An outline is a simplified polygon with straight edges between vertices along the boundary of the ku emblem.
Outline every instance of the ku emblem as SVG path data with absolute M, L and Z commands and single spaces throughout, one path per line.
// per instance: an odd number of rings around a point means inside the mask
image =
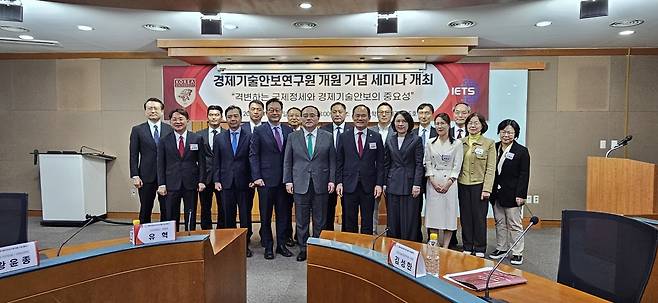
M 175 99 L 179 105 L 180 105 L 184 108 L 190 105 L 195 101 L 196 95 L 196 79 L 192 78 L 174 78 L 174 93 Z

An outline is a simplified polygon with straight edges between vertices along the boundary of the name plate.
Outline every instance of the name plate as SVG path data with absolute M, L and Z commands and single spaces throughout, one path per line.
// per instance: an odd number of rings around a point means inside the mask
M 388 255 L 388 264 L 406 273 L 415 277 L 421 277 L 426 275 L 426 271 L 424 261 L 419 251 L 404 245 L 394 241 L 394 244 L 390 247 Z
M 148 223 L 146 224 L 134 225 L 130 232 L 130 237 L 132 245 L 150 244 L 171 241 L 175 240 L 175 221 L 166 221 L 164 222 Z
M 28 242 L 0 248 L 0 274 L 22 269 L 37 266 L 39 263 L 36 242 Z

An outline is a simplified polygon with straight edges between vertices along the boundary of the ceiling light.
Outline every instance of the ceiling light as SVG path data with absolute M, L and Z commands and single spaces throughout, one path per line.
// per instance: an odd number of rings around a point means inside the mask
M 299 7 L 303 9 L 308 9 L 312 8 L 312 4 L 307 2 L 302 2 L 304 3 L 299 4 Z
M 375 57 L 371 57 L 371 59 L 375 60 L 379 60 L 383 59 L 383 57 L 377 56 Z
M 5 31 L 18 33 L 22 33 L 29 32 L 29 29 L 23 27 L 7 25 L 2 25 L 4 26 L 0 26 L 0 29 Z
M 536 23 L 535 26 L 538 27 L 544 27 L 548 26 L 552 24 L 552 21 L 551 21 L 545 20 L 547 21 L 541 21 Z
M 145 27 L 143 28 L 153 31 L 168 31 L 171 29 L 170 27 L 165 25 L 151 24 L 146 24 L 142 26 Z
M 291 24 L 295 27 L 301 29 L 312 29 L 317 27 L 318 25 L 317 23 L 308 21 L 298 21 Z
M 618 33 L 619 35 L 626 36 L 631 35 L 635 33 L 635 31 L 631 30 L 624 30 L 626 31 L 622 31 Z
M 223 27 L 228 30 L 234 30 L 238 28 L 238 26 L 234 24 L 224 24 Z
M 366 72 L 370 73 L 385 72 L 413 73 L 425 71 L 427 65 L 424 63 L 378 63 L 376 67 L 370 64 L 364 63 L 335 63 L 330 65 L 321 63 L 287 63 L 281 64 L 273 63 L 251 64 L 219 64 L 216 66 L 220 73 L 229 74 L 250 74 L 254 73 L 265 74 L 278 74 L 283 73 L 288 74 L 293 73 L 333 73 L 337 72 L 348 73 L 361 73 Z
M 77 28 L 82 31 L 93 31 L 94 29 L 93 27 L 85 25 L 77 25 Z
M 611 27 L 620 28 L 637 26 L 644 23 L 646 21 L 638 19 L 633 19 L 635 20 L 624 20 L 616 21 L 610 24 L 609 26 Z
M 463 19 L 465 20 L 455 20 L 448 23 L 448 26 L 452 28 L 459 28 L 457 29 L 469 28 L 474 26 L 477 24 L 474 22 L 475 21 Z
M 33 36 L 27 35 L 19 35 L 18 37 L 23 40 L 33 40 L 34 38 Z
M 0 37 L 0 43 L 13 44 L 29 45 L 40 46 L 57 47 L 61 47 L 61 45 L 58 41 L 44 40 L 24 40 L 16 38 Z

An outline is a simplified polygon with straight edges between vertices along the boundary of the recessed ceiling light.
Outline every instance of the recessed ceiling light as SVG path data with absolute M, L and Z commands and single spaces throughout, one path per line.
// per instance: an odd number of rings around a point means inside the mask
M 631 35 L 635 33 L 635 31 L 631 30 L 624 30 L 626 31 L 622 31 L 617 34 L 624 36 Z
M 307 2 L 302 2 L 304 3 L 299 4 L 299 7 L 303 9 L 308 9 L 312 8 L 312 4 Z
M 169 31 L 170 29 L 170 27 L 165 25 L 151 24 L 146 24 L 142 26 L 146 29 L 154 31 Z
M 7 25 L 2 25 L 4 26 L 0 26 L 0 30 L 1 29 L 5 31 L 19 33 L 29 32 L 29 29 L 23 27 Z
M 317 23 L 308 21 L 298 21 L 291 24 L 295 27 L 301 29 L 312 29 L 317 27 L 318 25 Z
M 238 26 L 234 24 L 226 23 L 228 24 L 224 24 L 223 27 L 228 30 L 234 30 L 238 28 Z
M 536 23 L 535 26 L 538 27 L 543 27 L 550 26 L 552 23 L 552 21 L 551 21 L 545 20 L 547 21 L 541 21 Z
M 610 24 L 609 26 L 611 27 L 620 28 L 637 26 L 644 23 L 644 20 L 636 19 L 632 20 L 624 20 L 616 21 Z
M 463 19 L 465 20 L 455 20 L 448 23 L 448 26 L 452 28 L 459 28 L 457 29 L 469 28 L 474 26 L 477 24 L 474 22 L 475 21 Z
M 34 38 L 33 36 L 27 35 L 19 35 L 18 37 L 23 40 L 33 40 Z
M 377 56 L 375 57 L 371 57 L 371 59 L 375 60 L 379 60 L 383 59 L 383 57 Z
M 77 28 L 82 31 L 93 31 L 94 29 L 93 27 L 85 25 L 77 25 Z

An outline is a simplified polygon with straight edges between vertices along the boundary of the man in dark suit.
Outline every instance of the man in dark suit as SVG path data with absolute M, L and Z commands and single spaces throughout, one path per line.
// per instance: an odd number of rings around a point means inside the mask
M 206 171 L 204 182 L 207 189 L 199 193 L 201 220 L 201 228 L 205 230 L 212 229 L 212 221 L 211 212 L 213 193 L 217 203 L 218 214 L 217 219 L 217 228 L 226 228 L 224 210 L 221 202 L 220 193 L 214 189 L 213 178 L 213 145 L 214 139 L 224 131 L 220 126 L 222 118 L 222 108 L 217 105 L 209 105 L 207 111 L 208 122 L 207 120 L 208 127 L 197 132 L 204 140 L 203 150 L 205 155 Z M 191 230 L 195 230 L 196 222 L 196 202 L 191 212 L 193 220 Z
M 261 121 L 264 113 L 264 104 L 259 100 L 254 100 L 249 103 L 249 110 L 248 112 L 250 119 L 248 122 L 241 123 L 244 130 L 251 134 L 255 128 L 261 125 Z
M 214 142 L 213 173 L 214 187 L 216 191 L 221 191 L 225 218 L 225 228 L 236 228 L 236 210 L 239 210 L 240 228 L 247 228 L 247 257 L 252 257 L 252 252 L 249 248 L 250 238 L 252 234 L 252 228 L 251 215 L 253 203 L 253 197 L 250 190 L 253 185 L 250 181 L 249 146 L 252 135 L 241 129 L 241 121 L 242 113 L 239 107 L 231 105 L 226 110 L 225 114 L 230 130 L 220 133 Z
M 140 202 L 140 208 L 139 217 L 140 223 L 150 223 L 153 208 L 157 190 L 157 147 L 161 139 L 172 132 L 172 127 L 162 122 L 162 117 L 164 113 L 164 103 L 156 98 L 149 98 L 144 104 L 144 108 L 147 121 L 133 127 L 130 135 L 129 156 L 130 175 L 133 181 L 133 184 L 138 190 Z M 160 207 L 161 221 L 166 218 L 165 200 L 163 196 L 158 197 Z
M 378 105 L 377 110 L 377 117 L 378 121 L 377 125 L 370 127 L 369 129 L 380 134 L 384 147 L 387 143 L 387 138 L 394 133 L 393 126 L 391 122 L 393 112 L 393 108 L 388 102 L 383 102 Z M 383 200 L 386 193 L 384 192 L 379 198 L 375 199 L 375 202 L 373 214 L 373 234 L 378 234 L 379 210 L 379 203 Z
M 335 102 L 330 106 L 332 123 L 324 125 L 320 129 L 330 132 L 332 136 L 334 148 L 336 148 L 341 134 L 352 129 L 353 126 L 345 122 L 346 116 L 346 106 L 340 102 Z M 323 229 L 326 230 L 334 230 L 334 224 L 338 197 L 336 193 L 329 193 L 329 200 L 328 200 L 326 224 Z M 344 209 L 344 205 L 341 199 L 341 206 L 343 209 L 343 215 L 341 216 L 342 226 L 344 227 L 345 222 Z M 341 230 L 345 231 L 342 227 Z
M 162 139 L 162 141 L 158 146 L 158 193 L 166 197 L 166 201 L 168 220 L 176 220 L 176 228 L 178 232 L 180 217 L 180 201 L 182 197 L 184 203 L 185 225 L 185 230 L 190 230 L 192 205 L 196 202 L 197 191 L 202 192 L 205 188 L 205 156 L 202 149 L 204 142 L 202 137 L 192 132 L 187 131 L 187 126 L 189 119 L 189 114 L 183 109 L 178 108 L 169 115 L 174 131 Z
M 319 110 L 314 106 L 309 105 L 302 109 L 303 129 L 295 132 L 290 135 L 286 144 L 284 163 L 284 181 L 287 192 L 294 195 L 298 240 L 300 244 L 300 251 L 296 261 L 305 261 L 307 256 L 306 247 L 306 242 L 309 236 L 309 221 L 312 213 L 313 227 L 313 237 L 318 237 L 325 223 L 327 207 L 328 194 L 333 192 L 335 188 L 335 149 L 333 145 L 331 133 L 317 128 L 320 114 Z
M 292 131 L 288 126 L 280 123 L 283 105 L 277 98 L 271 98 L 266 104 L 268 122 L 256 127 L 252 135 L 249 155 L 252 179 L 254 184 L 257 188 L 259 196 L 259 206 L 261 225 L 260 230 L 261 244 L 265 249 L 264 259 L 274 259 L 273 247 L 274 243 L 271 226 L 272 210 L 276 211 L 276 235 L 277 245 L 276 252 L 286 257 L 293 255 L 285 246 L 285 237 L 286 225 L 290 200 L 283 185 L 283 159 L 287 137 Z
M 373 227 L 372 214 L 374 210 L 375 201 L 382 193 L 384 181 L 384 149 L 380 134 L 367 128 L 370 117 L 370 109 L 364 105 L 358 105 L 353 108 L 352 117 L 355 127 L 343 133 L 340 138 L 337 151 L 337 166 L 336 179 L 337 187 L 336 192 L 344 201 L 343 213 L 345 218 L 343 231 L 358 233 L 358 221 L 359 207 L 361 211 L 361 227 L 360 232 L 364 234 L 373 234 Z
M 411 132 L 412 134 L 420 137 L 424 148 L 430 138 L 433 138 L 437 136 L 437 132 L 435 128 L 431 125 L 433 119 L 434 108 L 431 104 L 427 103 L 421 103 L 417 108 L 417 114 L 419 122 L 419 127 L 412 130 Z M 423 180 L 421 186 L 421 203 L 425 202 L 424 201 L 424 195 L 426 191 L 427 178 L 423 176 Z M 417 235 L 420 237 L 416 240 L 419 242 L 423 242 L 421 228 L 422 230 L 422 219 L 419 215 L 418 219 L 419 221 Z M 421 209 L 425 208 L 421 206 Z

